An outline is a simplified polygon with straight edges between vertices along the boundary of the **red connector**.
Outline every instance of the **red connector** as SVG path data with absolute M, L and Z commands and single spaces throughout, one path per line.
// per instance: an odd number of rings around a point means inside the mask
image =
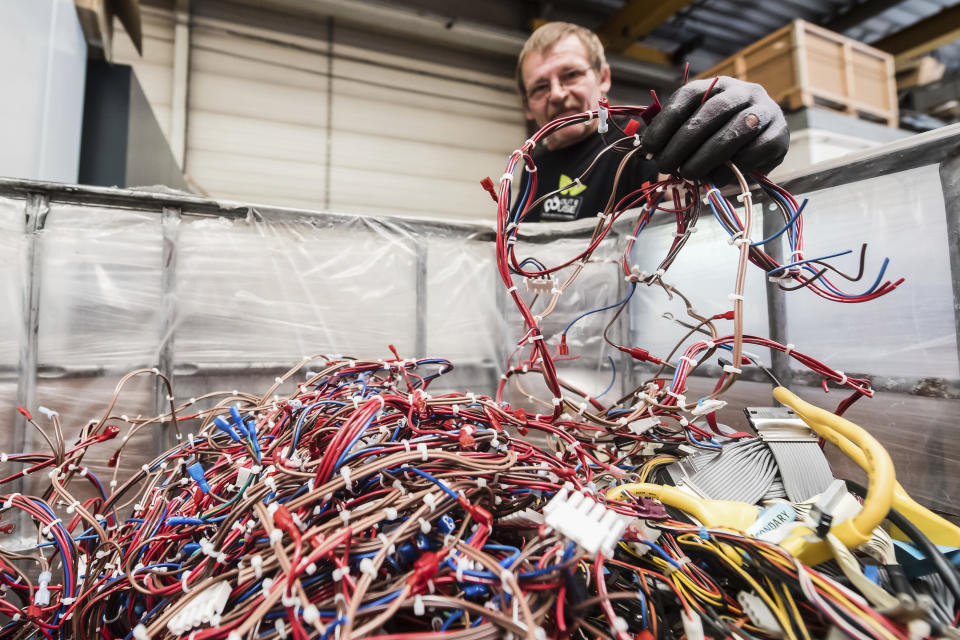
M 569 355 L 569 351 L 566 340 L 566 334 L 562 334 L 559 346 L 559 355 L 564 356 Z
M 661 364 L 663 361 L 655 356 L 650 355 L 648 351 L 640 348 L 634 348 L 618 347 L 621 351 L 629 354 L 633 358 L 641 362 L 649 361 L 655 364 Z
M 629 136 L 631 136 L 635 134 L 639 128 L 640 122 L 634 119 L 630 119 L 624 127 L 624 133 Z
M 711 319 L 720 320 L 718 319 L 732 320 L 734 319 L 735 311 L 731 310 L 724 313 L 714 315 Z
M 490 195 L 495 203 L 499 203 L 497 194 L 495 189 L 493 180 L 488 176 L 481 181 L 481 185 Z
M 476 441 L 474 437 L 463 428 L 460 429 L 459 437 L 460 449 L 471 450 L 476 446 Z
M 487 527 L 492 526 L 493 520 L 492 514 L 485 509 L 477 505 L 474 505 L 469 502 L 463 496 L 459 496 L 458 502 L 476 522 Z
M 415 593 L 424 584 L 435 576 L 439 569 L 439 566 L 447 554 L 447 549 L 442 549 L 438 551 L 429 551 L 425 552 L 415 561 L 412 575 L 408 578 L 407 583 Z
M 102 442 L 111 439 L 115 438 L 120 432 L 120 427 L 116 425 L 108 425 L 105 429 L 103 433 L 97 435 L 93 438 L 98 442 Z
M 300 540 L 300 532 L 294 521 L 290 512 L 285 506 L 279 505 L 277 509 L 274 513 L 273 518 L 275 525 L 288 533 L 293 540 Z

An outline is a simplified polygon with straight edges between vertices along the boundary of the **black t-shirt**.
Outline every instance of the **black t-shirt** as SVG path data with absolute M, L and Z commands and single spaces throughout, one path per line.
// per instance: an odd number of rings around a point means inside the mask
M 614 183 L 615 174 L 625 153 L 614 149 L 606 151 L 597 161 L 590 173 L 577 185 L 574 181 L 590 164 L 606 145 L 599 133 L 593 133 L 582 140 L 565 148 L 549 151 L 541 141 L 531 154 L 537 167 L 537 194 L 532 194 L 527 201 L 534 202 L 539 196 L 569 185 L 568 188 L 548 198 L 534 208 L 529 209 L 523 222 L 547 221 L 567 221 L 595 216 L 605 207 Z M 621 177 L 617 190 L 617 200 L 641 187 L 644 182 L 655 180 L 657 173 L 656 165 L 638 152 L 632 155 Z M 523 175 L 518 194 L 518 201 L 524 191 L 531 174 L 520 168 Z M 606 139 L 612 143 L 620 135 L 612 129 Z M 629 141 L 619 145 L 633 148 Z

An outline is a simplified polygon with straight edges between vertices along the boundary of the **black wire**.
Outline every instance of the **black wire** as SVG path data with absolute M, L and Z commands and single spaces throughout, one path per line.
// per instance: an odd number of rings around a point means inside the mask
M 960 603 L 960 574 L 954 566 L 934 544 L 924 535 L 922 531 L 902 514 L 891 507 L 886 519 L 896 526 L 923 552 L 927 559 L 931 561 L 946 585 Z M 851 492 L 862 498 L 866 496 L 867 491 L 863 486 L 847 479 L 846 484 Z

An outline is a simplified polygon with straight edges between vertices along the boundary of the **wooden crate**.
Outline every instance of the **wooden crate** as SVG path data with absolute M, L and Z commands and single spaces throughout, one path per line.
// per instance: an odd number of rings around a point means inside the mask
M 825 107 L 896 128 L 899 119 L 893 56 L 849 38 L 801 20 L 796 21 L 772 33 L 696 77 L 711 78 L 718 75 L 726 75 L 761 84 L 773 98 L 787 110 L 795 110 L 804 107 Z

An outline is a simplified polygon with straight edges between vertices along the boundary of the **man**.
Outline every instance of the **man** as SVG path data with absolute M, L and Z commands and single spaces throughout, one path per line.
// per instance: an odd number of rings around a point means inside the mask
M 617 199 L 639 188 L 644 181 L 656 179 L 657 171 L 724 185 L 734 179 L 724 164 L 730 159 L 742 171 L 769 171 L 781 162 L 789 146 L 789 134 L 781 110 L 760 86 L 725 77 L 690 82 L 675 92 L 642 134 L 641 150 L 631 158 L 617 190 Z M 526 116 L 541 126 L 559 117 L 596 109 L 600 98 L 605 97 L 612 81 L 601 43 L 593 32 L 574 24 L 553 21 L 537 29 L 526 42 L 517 62 L 517 79 Z M 579 185 L 575 181 L 605 146 L 596 119 L 553 132 L 532 154 L 537 167 L 537 193 L 530 196 L 531 203 L 541 195 L 571 185 L 529 211 L 525 221 L 557 221 L 596 216 L 606 205 L 622 155 L 606 152 Z M 621 135 L 612 126 L 606 140 L 613 143 Z M 525 174 L 521 194 L 529 176 Z

